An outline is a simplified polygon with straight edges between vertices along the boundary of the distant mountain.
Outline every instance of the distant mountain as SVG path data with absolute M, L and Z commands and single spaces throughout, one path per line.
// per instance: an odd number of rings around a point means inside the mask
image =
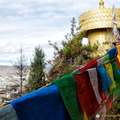
M 10 76 L 16 76 L 17 75 L 16 72 L 16 68 L 15 70 L 14 66 L 2 65 L 0 65 L 0 76 L 5 76 L 3 77 L 7 76 L 5 77 Z M 26 71 L 26 75 L 28 72 L 29 66 Z

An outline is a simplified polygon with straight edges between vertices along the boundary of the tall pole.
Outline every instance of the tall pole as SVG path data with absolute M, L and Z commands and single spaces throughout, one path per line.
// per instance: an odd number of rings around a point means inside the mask
M 116 12 L 115 5 L 113 5 L 112 12 L 112 16 L 113 28 L 114 40 L 116 41 L 119 37 L 119 33 L 117 27 Z

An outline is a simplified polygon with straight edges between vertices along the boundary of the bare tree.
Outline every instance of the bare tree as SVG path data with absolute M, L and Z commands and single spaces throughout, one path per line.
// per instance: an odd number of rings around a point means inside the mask
M 23 50 L 22 45 L 20 49 L 19 48 L 19 53 L 20 55 L 17 59 L 17 60 L 13 62 L 12 60 L 12 63 L 13 65 L 16 73 L 19 77 L 20 78 L 19 82 L 20 86 L 20 94 L 22 97 L 22 90 L 24 78 L 27 68 L 28 70 L 27 62 L 25 61 L 27 61 L 23 52 Z

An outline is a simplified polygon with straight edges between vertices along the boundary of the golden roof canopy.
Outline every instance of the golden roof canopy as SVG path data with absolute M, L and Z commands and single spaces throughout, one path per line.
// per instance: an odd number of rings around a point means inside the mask
M 103 0 L 101 0 L 99 3 L 99 8 L 97 9 L 86 12 L 80 15 L 79 19 L 79 23 L 81 27 L 80 31 L 89 30 L 103 28 L 113 28 L 112 17 L 112 8 L 106 8 L 105 9 Z M 120 8 L 116 8 L 116 18 L 118 22 L 117 23 L 118 28 L 120 28 Z

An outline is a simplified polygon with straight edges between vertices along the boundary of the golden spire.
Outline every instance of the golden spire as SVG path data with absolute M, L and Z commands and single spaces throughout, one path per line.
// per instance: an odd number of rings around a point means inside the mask
M 100 0 L 99 5 L 100 5 L 99 8 L 104 8 L 104 4 L 103 0 Z

